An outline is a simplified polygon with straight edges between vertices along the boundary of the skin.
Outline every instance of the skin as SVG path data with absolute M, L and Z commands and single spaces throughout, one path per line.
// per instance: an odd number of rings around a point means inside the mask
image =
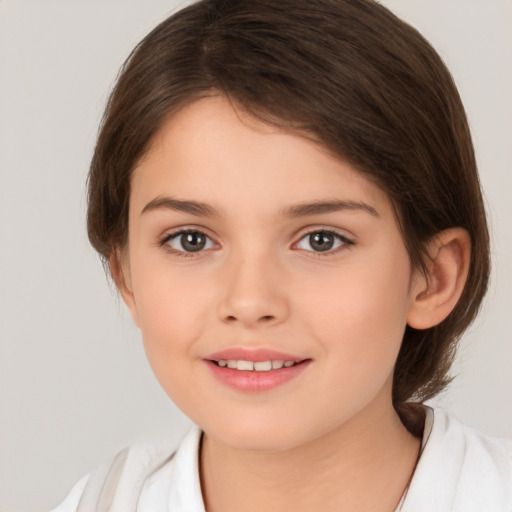
M 313 142 L 255 121 L 220 96 L 199 100 L 176 113 L 163 125 L 149 150 L 134 171 L 130 201 L 128 245 L 111 257 L 111 268 L 119 288 L 142 334 L 148 359 L 159 382 L 176 404 L 205 431 L 200 462 L 203 494 L 208 511 L 253 510 L 394 510 L 412 474 L 419 451 L 419 441 L 408 433 L 393 410 L 391 395 L 393 370 L 406 324 L 422 327 L 433 325 L 449 313 L 461 292 L 467 270 L 469 242 L 463 230 L 444 231 L 432 244 L 431 274 L 427 277 L 412 269 L 391 204 L 386 194 L 351 167 Z M 275 349 L 312 361 L 297 378 L 263 393 L 243 393 L 216 381 L 204 361 L 209 354 L 232 347 Z M 182 228 L 203 232 L 209 239 L 203 250 L 187 254 L 174 234 Z M 304 203 L 344 201 L 342 209 L 291 216 L 285 211 Z M 320 231 L 335 232 L 333 250 L 315 251 L 308 234 Z M 176 211 L 164 198 L 205 203 L 216 213 Z

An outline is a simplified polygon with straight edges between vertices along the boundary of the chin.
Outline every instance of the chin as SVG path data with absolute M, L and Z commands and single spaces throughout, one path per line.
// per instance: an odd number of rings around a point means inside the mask
M 281 421 L 272 420 L 268 421 L 253 421 L 249 418 L 244 420 L 238 419 L 222 425 L 214 424 L 205 425 L 204 429 L 207 435 L 219 442 L 232 448 L 238 450 L 259 452 L 266 453 L 273 453 L 286 451 L 294 448 L 308 441 L 304 435 L 304 430 L 299 431 L 296 425 L 290 424 L 286 424 Z

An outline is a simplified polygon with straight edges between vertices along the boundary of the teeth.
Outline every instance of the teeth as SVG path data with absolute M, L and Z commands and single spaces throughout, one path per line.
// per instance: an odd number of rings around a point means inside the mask
M 237 370 L 248 371 L 253 371 L 254 369 L 254 363 L 251 361 L 239 360 L 237 363 Z
M 255 362 L 254 365 L 254 370 L 257 371 L 270 371 L 272 368 L 272 362 L 270 361 L 266 361 L 264 362 Z
M 216 363 L 221 367 L 226 367 L 231 369 L 235 369 L 241 371 L 257 371 L 261 372 L 274 370 L 283 368 L 284 367 L 290 367 L 296 364 L 294 361 L 284 361 L 280 360 L 256 362 L 243 360 L 220 360 Z

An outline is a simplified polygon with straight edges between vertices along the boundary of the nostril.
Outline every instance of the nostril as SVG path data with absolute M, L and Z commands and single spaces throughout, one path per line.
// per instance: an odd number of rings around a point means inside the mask
M 278 320 L 279 316 L 270 314 L 266 315 L 259 314 L 258 312 L 243 311 L 239 314 L 227 314 L 222 317 L 222 321 L 228 324 L 234 325 L 240 323 L 240 324 L 256 326 L 257 325 L 270 325 Z

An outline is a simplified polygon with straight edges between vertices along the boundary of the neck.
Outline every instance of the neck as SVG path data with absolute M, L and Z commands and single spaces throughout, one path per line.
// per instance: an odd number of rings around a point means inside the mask
M 371 407 L 364 410 L 347 422 L 317 438 L 291 449 L 280 452 L 257 452 L 234 449 L 217 442 L 205 434 L 201 454 L 201 479 L 207 512 L 254 511 L 271 511 L 293 510 L 297 512 L 315 510 L 332 511 L 349 510 L 353 512 L 367 510 L 389 512 L 394 511 L 413 473 L 419 451 L 420 440 L 412 436 L 402 424 L 390 403 L 388 407 Z

